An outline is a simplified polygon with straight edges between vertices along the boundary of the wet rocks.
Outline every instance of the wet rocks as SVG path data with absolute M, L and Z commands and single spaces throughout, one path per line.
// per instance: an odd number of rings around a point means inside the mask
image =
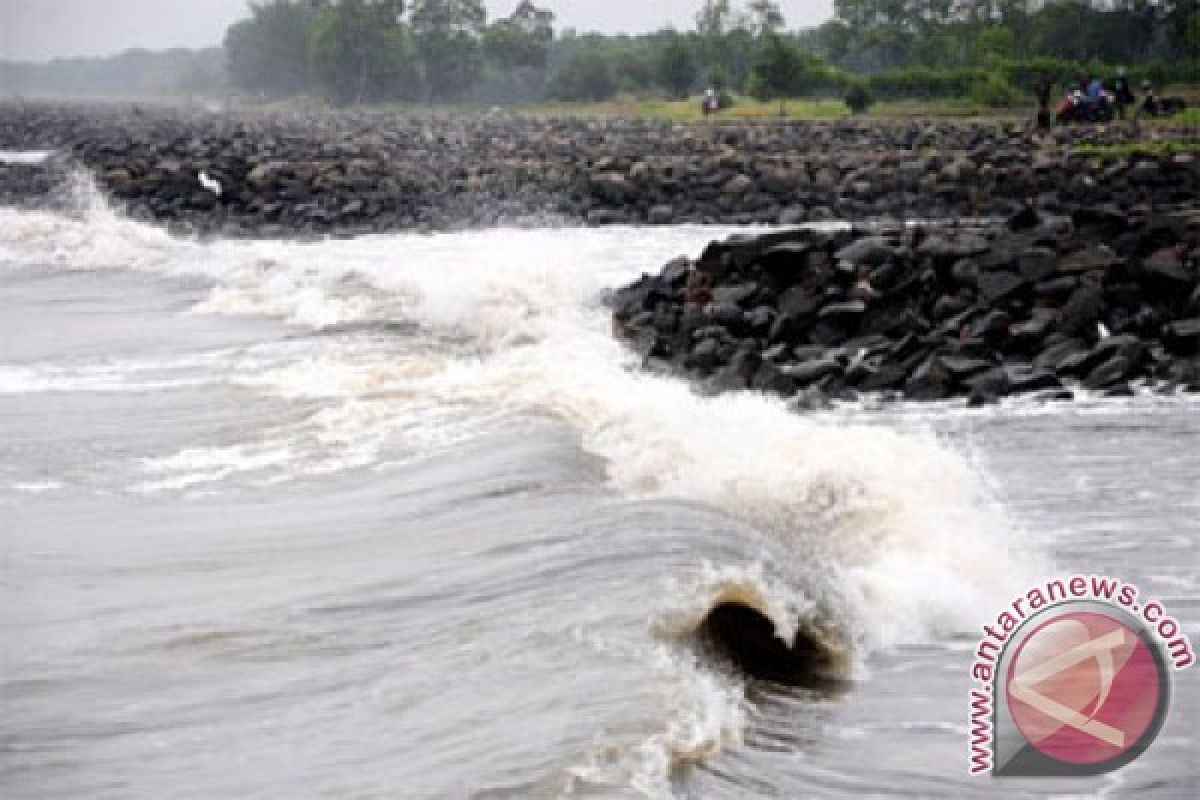
M 91 173 L 104 194 L 135 217 L 193 231 L 248 235 L 311 234 L 464 227 L 551 220 L 597 225 L 706 223 L 787 225 L 828 219 L 859 220 L 1012 216 L 1011 232 L 1025 237 L 998 267 L 1034 284 L 1085 274 L 1125 256 L 1116 240 L 1128 233 L 1128 216 L 1139 208 L 1164 212 L 1193 207 L 1200 188 L 1200 163 L 1179 154 L 1105 161 L 1072 154 L 1073 142 L 1102 134 L 1084 127 L 1039 140 L 1019 123 L 940 121 L 922 123 L 852 120 L 827 123 L 762 122 L 691 125 L 624 119 L 540 119 L 507 115 L 397 114 L 363 111 L 296 113 L 253 111 L 210 112 L 182 108 L 0 102 L 0 149 L 56 149 Z M 990 272 L 989 264 L 957 265 L 980 256 L 978 239 L 962 235 L 947 243 L 929 242 L 939 270 Z M 1052 272 L 1035 234 L 1064 224 L 1094 237 L 1080 237 L 1078 252 Z M 1164 286 L 1177 281 L 1171 241 L 1152 241 L 1153 252 L 1138 252 Z M 37 189 L 21 176 L 0 180 L 0 198 L 20 203 Z M 871 242 L 857 267 L 887 267 L 890 243 Z M 203 172 L 224 187 L 220 197 L 208 197 L 197 177 Z M 984 284 L 1003 294 L 1012 280 L 989 278 Z M 1119 142 L 1126 133 L 1106 128 L 1104 142 Z M 1096 249 L 1097 236 L 1114 251 Z
M 1200 287 L 1200 228 L 1178 224 L 1180 218 L 1122 213 L 1119 227 L 1103 212 L 1083 214 L 1063 227 L 1061 220 L 1022 210 L 1009 224 L 975 227 L 850 228 L 832 231 L 797 229 L 712 242 L 697 260 L 676 260 L 658 275 L 647 275 L 613 295 L 615 328 L 621 336 L 642 342 L 649 362 L 679 370 L 714 390 L 751 389 L 798 397 L 797 404 L 811 407 L 817 397 L 837 398 L 866 393 L 894 394 L 919 401 L 963 397 L 982 404 L 1008 395 L 1033 393 L 1060 398 L 1073 387 L 1120 394 L 1139 381 L 1155 381 L 1200 391 L 1200 317 L 1192 303 Z
M 32 208 L 62 208 L 70 205 L 70 164 L 62 157 L 51 157 L 44 160 L 22 163 L 0 161 L 0 204 L 19 205 Z

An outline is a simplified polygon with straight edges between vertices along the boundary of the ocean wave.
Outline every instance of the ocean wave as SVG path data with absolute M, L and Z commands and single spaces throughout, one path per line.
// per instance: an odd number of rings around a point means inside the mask
M 738 674 L 715 672 L 694 645 L 720 609 L 748 610 L 784 646 L 810 645 L 833 677 L 852 676 L 870 652 L 975 628 L 978 608 L 1001 602 L 1040 568 L 1025 539 L 992 496 L 977 466 L 917 420 L 861 421 L 844 414 L 798 415 L 778 399 L 750 392 L 702 398 L 677 378 L 649 375 L 610 334 L 610 319 L 600 300 L 604 291 L 728 231 L 700 228 L 571 230 L 493 230 L 440 235 L 393 235 L 318 242 L 178 240 L 91 203 L 80 217 L 0 210 L 0 259 L 81 268 L 130 268 L 207 277 L 214 286 L 194 312 L 273 315 L 315 333 L 339 324 L 403 323 L 405 334 L 323 338 L 321 347 L 234 377 L 231 382 L 276 396 L 317 403 L 302 419 L 254 433 L 253 440 L 199 444 L 144 461 L 139 492 L 187 491 L 233 481 L 270 482 L 377 463 L 396 447 L 415 458 L 492 427 L 497 419 L 533 415 L 561 420 L 575 431 L 584 450 L 601 459 L 610 487 L 631 498 L 672 500 L 713 509 L 751 529 L 786 569 L 709 564 L 664 594 L 663 606 L 645 610 L 657 637 L 641 657 L 675 676 L 679 694 L 658 729 L 635 741 L 603 739 L 569 772 L 567 789 L 580 784 L 620 784 L 652 797 L 669 795 L 672 771 L 740 740 L 747 712 Z
M 84 190 L 80 217 L 1 210 L 0 257 L 92 267 L 127 267 L 207 276 L 216 286 L 197 310 L 273 314 L 313 329 L 366 319 L 416 323 L 422 334 L 295 361 L 242 379 L 284 396 L 388 397 L 363 435 L 390 415 L 445 405 L 551 415 L 574 426 L 585 449 L 603 458 L 613 486 L 632 495 L 676 498 L 721 509 L 786 544 L 815 573 L 829 574 L 852 613 L 852 640 L 869 650 L 972 624 L 969 609 L 1008 593 L 1031 568 L 1020 537 L 968 460 L 936 438 L 921 421 L 904 421 L 903 430 L 831 416 L 797 416 L 778 400 L 751 393 L 702 398 L 677 379 L 641 374 L 632 356 L 610 337 L 608 316 L 597 300 L 605 289 L 727 231 L 702 228 L 572 230 L 493 230 L 431 235 L 380 235 L 318 242 L 181 240 L 122 217 Z

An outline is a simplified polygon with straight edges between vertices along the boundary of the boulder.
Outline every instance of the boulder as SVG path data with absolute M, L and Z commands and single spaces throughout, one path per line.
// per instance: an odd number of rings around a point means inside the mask
M 1064 273 L 1077 273 L 1082 272 L 1105 271 L 1120 263 L 1120 259 L 1108 245 L 1092 245 L 1077 250 L 1060 260 L 1058 264 L 1058 271 Z
M 878 266 L 896 255 L 896 250 L 892 242 L 887 238 L 880 236 L 867 236 L 858 239 L 837 251 L 834 257 L 839 261 L 857 265 Z
M 1182 355 L 1195 355 L 1200 347 L 1200 317 L 1173 321 L 1162 326 L 1161 335 L 1163 343 L 1171 353 Z
M 722 187 L 722 194 L 729 197 L 741 198 L 754 190 L 755 186 L 754 180 L 743 174 L 732 176 Z

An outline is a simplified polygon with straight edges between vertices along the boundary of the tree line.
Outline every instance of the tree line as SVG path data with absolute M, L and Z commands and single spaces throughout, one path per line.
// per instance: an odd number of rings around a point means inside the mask
M 231 26 L 225 37 L 229 76 L 235 86 L 271 98 L 303 93 L 318 93 L 338 104 L 403 100 L 447 101 L 463 97 L 484 78 L 486 67 L 504 74 L 508 79 L 540 83 L 553 33 L 553 14 L 522 0 L 510 15 L 488 24 L 482 0 L 346 0 L 274 0 L 250 3 L 250 17 Z
M 968 97 L 994 106 L 1017 101 L 1043 74 L 1064 81 L 1127 66 L 1135 78 L 1200 82 L 1200 10 L 1192 0 L 835 0 L 835 18 L 814 29 L 791 32 L 776 0 L 705 0 L 690 31 L 665 30 L 636 36 L 587 34 L 555 29 L 553 13 L 524 0 L 508 15 L 489 21 L 482 0 L 262 0 L 250 4 L 250 17 L 230 27 L 225 40 L 228 74 L 233 85 L 264 98 L 316 93 L 338 104 L 393 101 L 519 102 L 540 99 L 598 102 L 622 92 L 682 97 L 706 87 L 765 98 L 857 92 L 885 98 Z
M 226 55 L 220 47 L 200 50 L 176 49 L 161 51 L 132 49 L 115 56 L 104 58 L 93 57 L 56 59 L 45 63 L 0 61 L 0 94 L 41 94 L 79 96 L 135 96 L 140 97 L 215 93 L 221 91 L 226 82 Z

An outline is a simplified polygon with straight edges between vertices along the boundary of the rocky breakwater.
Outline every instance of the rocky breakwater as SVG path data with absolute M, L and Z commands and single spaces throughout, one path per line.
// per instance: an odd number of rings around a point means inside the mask
M 108 200 L 134 218 L 167 226 L 176 232 L 266 236 L 321 234 L 358 234 L 395 230 L 454 228 L 559 213 L 554 199 L 566 195 L 573 179 L 547 167 L 544 157 L 514 152 L 512 139 L 502 138 L 503 126 L 487 120 L 430 115 L 401 117 L 380 112 L 312 113 L 249 111 L 210 112 L 197 109 L 119 104 L 65 105 L 17 103 L 0 106 L 0 149 L 51 149 L 89 173 Z
M 1191 153 L 1138 154 L 1109 160 L 1076 153 L 1078 141 L 1125 142 L 1133 133 L 1123 127 L 1062 129 L 1042 137 L 1020 122 L 851 120 L 826 123 L 727 123 L 684 125 L 652 120 L 531 118 L 499 113 L 464 115 L 347 111 L 306 114 L 256 111 L 221 112 L 145 106 L 0 103 L 0 149 L 55 149 L 91 173 L 106 196 L 134 217 L 188 231 L 269 236 L 450 228 L 550 219 L 595 225 L 706 223 L 791 225 L 810 221 L 1008 216 L 1028 203 L 1054 214 L 1089 205 L 1166 210 L 1189 206 L 1200 191 L 1200 161 Z
M 826 231 L 795 229 L 712 242 L 697 259 L 680 258 L 614 293 L 614 330 L 643 356 L 646 367 L 680 371 L 712 391 L 752 389 L 793 397 L 804 406 L 869 393 L 918 401 L 963 397 L 980 404 L 1011 394 L 1036 392 L 1068 400 L 1076 387 L 1113 394 L 1130 394 L 1139 382 L 1179 390 L 1200 390 L 1200 210 L 1168 216 L 1131 216 L 1106 207 L 1089 207 L 1058 217 L 1025 209 L 1003 225 L 989 228 L 933 227 Z
M 61 208 L 69 206 L 71 198 L 70 188 L 71 164 L 65 159 L 47 154 L 44 158 L 38 154 L 17 154 L 0 152 L 0 204 L 39 208 Z

